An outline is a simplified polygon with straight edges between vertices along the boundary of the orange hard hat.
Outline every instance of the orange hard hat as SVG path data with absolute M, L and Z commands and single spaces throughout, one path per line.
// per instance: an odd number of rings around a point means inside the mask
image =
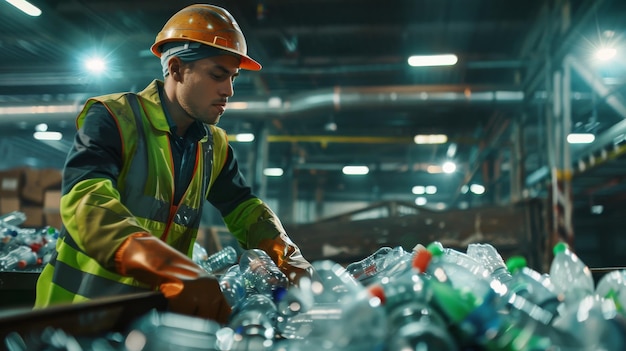
M 155 43 L 151 46 L 151 50 L 157 57 L 161 57 L 161 46 L 166 43 L 178 41 L 189 41 L 196 42 L 233 53 L 241 57 L 240 69 L 260 70 L 262 65 L 247 55 L 247 45 L 242 31 L 232 15 L 226 10 L 217 6 L 205 4 L 195 4 L 182 9 L 170 18 L 156 37 Z

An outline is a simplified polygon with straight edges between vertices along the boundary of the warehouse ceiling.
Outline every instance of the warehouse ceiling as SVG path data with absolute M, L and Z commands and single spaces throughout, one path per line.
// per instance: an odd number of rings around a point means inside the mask
M 587 63 L 594 49 L 613 42 L 626 49 L 626 5 L 624 1 L 397 0 L 385 2 L 369 0 L 242 0 L 213 2 L 234 14 L 246 36 L 250 55 L 264 66 L 260 72 L 243 72 L 235 83 L 235 94 L 219 125 L 232 134 L 254 132 L 256 143 L 232 142 L 245 174 L 257 191 L 269 196 L 324 201 L 355 201 L 414 200 L 413 185 L 436 186 L 436 193 L 427 195 L 427 204 L 441 208 L 517 199 L 537 193 L 549 178 L 551 126 L 555 86 L 560 84 L 551 73 L 560 67 L 571 68 L 571 129 L 596 133 L 596 143 L 571 149 L 576 173 L 594 174 L 573 184 L 583 207 L 599 192 L 613 193 L 624 178 L 618 137 L 623 134 L 625 59 L 608 69 Z M 138 91 L 161 75 L 160 63 L 149 51 L 156 34 L 171 15 L 192 1 L 130 1 L 112 0 L 88 1 L 32 0 L 43 11 L 40 17 L 29 17 L 5 2 L 0 3 L 0 169 L 22 166 L 61 168 L 74 133 L 74 117 L 87 97 L 120 91 Z M 410 67 L 406 60 L 411 54 L 457 54 L 457 65 L 442 67 Z M 83 59 L 103 54 L 110 68 L 97 78 L 84 71 Z M 64 132 L 63 140 L 43 142 L 31 138 L 36 124 L 46 122 L 50 130 Z M 433 145 L 415 145 L 415 134 L 446 134 L 449 142 Z M 368 165 L 369 175 L 348 177 L 340 172 L 344 165 Z M 279 178 L 262 178 L 258 170 L 266 167 L 282 167 L 286 172 Z M 448 160 L 457 162 L 457 170 L 451 174 L 433 172 L 433 168 Z M 483 198 L 464 193 L 466 185 L 482 184 L 487 188 Z

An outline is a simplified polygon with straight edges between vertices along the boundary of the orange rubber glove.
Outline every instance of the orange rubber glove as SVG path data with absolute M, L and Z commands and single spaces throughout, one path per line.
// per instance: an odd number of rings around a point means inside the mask
M 227 322 L 231 309 L 221 291 L 218 280 L 208 273 L 186 256 L 176 250 L 159 239 L 147 233 L 138 233 L 127 238 L 117 250 L 115 256 L 117 270 L 121 275 L 130 276 L 143 283 L 158 288 L 168 300 L 169 308 L 172 312 L 212 319 L 222 324 Z
M 290 239 L 284 232 L 271 239 L 263 239 L 257 244 L 258 248 L 263 250 L 269 255 L 279 268 L 293 284 L 297 285 L 300 278 L 307 277 L 313 280 L 317 280 L 318 278 L 312 266 L 303 256 L 300 250 Z

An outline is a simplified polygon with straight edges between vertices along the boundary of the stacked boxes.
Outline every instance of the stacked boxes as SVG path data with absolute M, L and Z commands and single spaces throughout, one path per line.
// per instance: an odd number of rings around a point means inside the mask
M 62 171 L 57 169 L 39 169 L 24 167 L 0 171 L 0 214 L 4 214 L 13 211 L 22 211 L 26 216 L 26 220 L 21 227 L 31 227 L 36 228 L 46 226 L 52 226 L 58 229 L 61 227 L 61 220 L 59 210 L 59 205 L 61 193 Z

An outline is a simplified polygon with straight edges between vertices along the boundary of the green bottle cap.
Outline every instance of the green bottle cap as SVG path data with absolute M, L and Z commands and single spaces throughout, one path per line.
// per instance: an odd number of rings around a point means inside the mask
M 444 246 L 440 243 L 442 242 L 434 241 L 427 246 L 427 250 L 434 256 L 439 256 L 443 255 L 444 251 Z
M 512 273 L 515 273 L 525 267 L 527 267 L 527 262 L 525 258 L 525 257 L 518 255 L 514 255 L 509 258 L 506 262 L 507 269 Z
M 569 247 L 567 243 L 560 241 L 562 242 L 559 242 L 554 246 L 553 251 L 554 255 L 561 253 L 567 250 Z

